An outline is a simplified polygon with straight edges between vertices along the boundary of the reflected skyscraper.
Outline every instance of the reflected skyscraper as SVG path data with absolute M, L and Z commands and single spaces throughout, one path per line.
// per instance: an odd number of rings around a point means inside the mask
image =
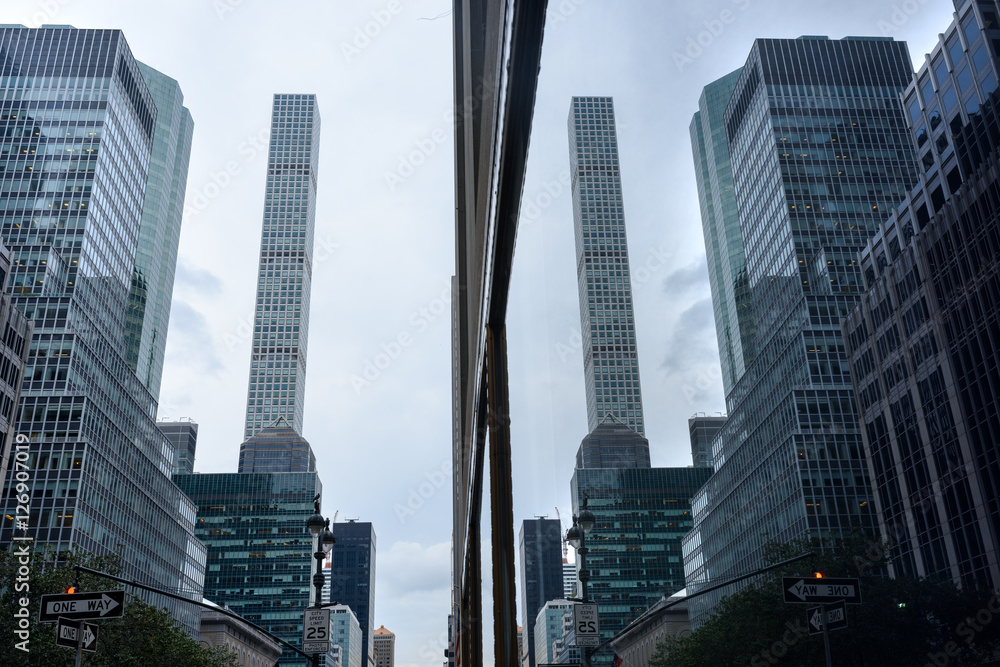
M 253 340 L 244 437 L 249 438 L 278 418 L 283 416 L 297 433 L 302 434 L 311 282 L 320 132 L 320 117 L 315 94 L 275 94 L 273 101 L 255 311 Z

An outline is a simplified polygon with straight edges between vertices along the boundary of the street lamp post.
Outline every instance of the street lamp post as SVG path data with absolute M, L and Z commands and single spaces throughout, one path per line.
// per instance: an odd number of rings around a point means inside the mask
M 314 514 L 309 517 L 306 524 L 314 539 L 315 550 L 314 557 L 316 561 L 316 571 L 313 577 L 315 592 L 314 608 L 323 608 L 322 597 L 322 590 L 325 584 L 325 576 L 323 572 L 323 562 L 335 543 L 334 535 L 330 530 L 330 520 L 320 515 L 320 498 L 318 494 L 314 500 Z M 313 667 L 319 667 L 319 653 L 313 653 L 312 662 Z
M 590 602 L 588 590 L 588 583 L 590 575 L 586 562 L 586 557 L 589 550 L 586 545 L 586 534 L 590 532 L 595 523 L 595 515 L 587 508 L 588 498 L 584 496 L 580 514 L 573 516 L 573 525 L 567 533 L 567 540 L 576 551 L 580 562 L 579 577 L 581 585 L 581 599 L 583 603 Z M 582 654 L 584 667 L 590 667 L 591 651 L 589 647 L 583 647 Z

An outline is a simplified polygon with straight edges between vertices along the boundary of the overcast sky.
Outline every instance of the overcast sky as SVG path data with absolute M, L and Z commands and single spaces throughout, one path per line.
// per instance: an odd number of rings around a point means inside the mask
M 161 418 L 189 417 L 200 424 L 196 472 L 235 472 L 242 435 L 265 177 L 270 106 L 273 93 L 316 93 L 322 122 L 304 434 L 314 447 L 324 487 L 324 512 L 374 522 L 378 540 L 375 621 L 396 632 L 397 665 L 440 665 L 449 608 L 451 390 L 448 285 L 454 270 L 451 3 L 446 0 L 350 0 L 287 2 L 256 0 L 173 0 L 169 3 L 86 0 L 4 0 L 0 22 L 123 29 L 135 57 L 178 80 L 196 123 L 159 414 Z M 572 95 L 613 95 L 616 111 L 646 428 L 654 466 L 690 466 L 687 417 L 725 410 L 688 130 L 702 86 L 743 65 L 755 37 L 889 35 L 906 41 L 917 64 L 952 18 L 949 0 L 817 0 L 795 3 L 759 0 L 642 1 L 638 0 L 550 0 L 508 317 L 516 533 L 523 518 L 569 512 L 569 484 L 576 450 L 587 426 L 568 168 L 567 115 Z

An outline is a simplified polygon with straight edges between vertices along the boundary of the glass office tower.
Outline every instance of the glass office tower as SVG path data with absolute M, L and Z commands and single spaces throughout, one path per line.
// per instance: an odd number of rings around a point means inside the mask
M 302 432 L 314 232 L 320 132 L 320 117 L 315 94 L 275 94 L 273 101 L 253 340 L 244 438 L 249 438 L 279 417 L 285 417 L 298 434 Z
M 729 418 L 719 435 L 713 458 L 716 473 L 694 499 L 694 527 L 684 541 L 688 591 L 761 567 L 764 543 L 812 536 L 825 540 L 851 528 L 874 531 L 875 517 L 845 349 L 838 322 L 856 303 L 863 281 L 856 254 L 916 181 L 915 161 L 899 95 L 910 81 L 912 70 L 906 45 L 887 38 L 844 38 L 807 37 L 793 40 L 757 39 L 727 105 L 723 118 L 753 306 L 755 359 L 727 395 Z M 691 618 L 696 626 L 715 603 L 731 589 L 692 599 Z
M 963 588 L 996 589 L 1000 579 L 1000 457 L 996 444 L 1000 439 L 1000 359 L 1000 119 L 997 2 L 956 2 L 957 15 L 904 93 L 904 105 L 922 170 L 916 187 L 864 249 L 860 258 L 867 290 L 844 324 L 863 428 L 862 433 L 876 491 L 875 502 L 882 534 L 895 548 L 889 563 L 893 573 L 948 578 Z
M 197 444 L 198 424 L 190 419 L 182 419 L 177 421 L 158 421 L 157 426 L 166 437 L 174 454 L 172 474 L 192 474 L 193 470 Z
M 578 515 L 584 496 L 597 521 L 587 537 L 587 567 L 590 572 L 589 597 L 599 605 L 601 640 L 609 639 L 663 597 L 671 595 L 686 586 L 681 553 L 681 539 L 692 527 L 691 498 L 713 473 L 710 468 L 680 468 L 576 469 L 571 482 L 573 513 Z M 610 664 L 612 656 L 605 651 L 593 657 L 594 664 Z
M 736 204 L 731 161 L 724 120 L 725 109 L 742 72 L 740 68 L 705 87 L 699 101 L 699 111 L 695 113 L 690 125 L 691 136 L 713 306 L 719 349 L 724 390 L 727 396 L 754 358 L 754 341 L 752 303 L 746 266 L 744 243 Z
M 348 606 L 355 614 L 362 630 L 361 667 L 371 667 L 374 663 L 373 639 L 375 607 L 376 537 L 372 523 L 350 520 L 333 524 L 332 528 L 336 541 L 329 557 L 331 566 L 322 598 L 331 603 L 335 602 Z
M 519 535 L 519 547 L 521 584 L 522 626 L 524 635 L 522 657 L 526 654 L 528 667 L 539 664 L 536 659 L 535 618 L 541 608 L 549 601 L 563 597 L 562 546 L 561 522 L 557 519 L 538 518 L 523 520 Z M 551 661 L 545 658 L 543 664 Z
M 613 101 L 611 97 L 573 97 L 568 122 L 577 262 L 588 414 L 588 431 L 593 431 L 608 413 L 640 434 L 645 434 L 642 407 L 619 160 Z
M 227 605 L 231 610 L 298 647 L 302 637 L 303 609 L 309 605 L 314 546 L 313 539 L 306 526 L 306 520 L 314 511 L 313 498 L 323 490 L 317 473 L 285 473 L 263 474 L 218 473 L 173 476 L 174 482 L 198 506 L 196 536 L 208 547 L 204 595 L 218 605 Z M 304 658 L 286 649 L 280 664 L 304 667 L 307 663 Z
M 279 417 L 276 421 L 242 443 L 240 447 L 238 473 L 268 472 L 316 472 L 316 459 L 309 443 L 297 433 L 283 417 Z
M 172 448 L 156 426 L 156 384 L 136 375 L 129 360 L 132 279 L 144 272 L 139 246 L 143 230 L 177 223 L 158 214 L 182 203 L 187 157 L 182 154 L 172 173 L 155 177 L 169 206 L 145 210 L 150 165 L 164 146 L 186 153 L 190 117 L 176 109 L 180 93 L 174 89 L 174 106 L 161 114 L 142 70 L 119 30 L 79 30 L 63 26 L 34 29 L 0 25 L 0 232 L 12 255 L 11 283 L 15 305 L 35 324 L 17 417 L 17 431 L 29 435 L 33 489 L 46 492 L 32 497 L 28 531 L 40 543 L 94 553 L 120 552 L 125 576 L 151 585 L 201 596 L 205 551 L 194 535 L 195 506 L 171 483 Z M 198 609 L 150 596 L 151 603 L 166 607 L 197 637 Z M 0 543 L 11 539 L 14 498 L 7 497 L 0 529 Z M 156 298 L 162 308 L 169 307 L 168 292 Z M 166 83 L 151 75 L 154 90 Z

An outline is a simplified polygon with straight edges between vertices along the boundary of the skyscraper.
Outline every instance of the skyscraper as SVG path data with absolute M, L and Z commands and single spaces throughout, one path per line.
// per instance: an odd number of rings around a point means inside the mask
M 649 444 L 647 439 L 619 420 L 609 413 L 597 427 L 582 439 L 576 458 L 576 468 L 647 468 L 651 467 Z
M 574 218 L 588 419 L 588 431 L 593 431 L 608 413 L 640 434 L 644 432 L 628 255 L 613 101 L 611 97 L 573 97 L 568 120 Z
M 713 460 L 712 447 L 713 442 L 728 419 L 724 416 L 707 416 L 701 414 L 692 417 L 688 420 L 693 463 L 697 467 L 712 467 Z
M 32 323 L 14 306 L 8 286 L 11 269 L 11 255 L 9 250 L 0 243 L 0 329 L 6 333 L 0 343 L 0 456 L 0 498 L 3 498 L 12 452 L 16 461 L 17 451 L 23 451 L 28 443 L 18 442 L 19 449 L 14 451 L 16 417 L 24 368 L 27 360 L 32 334 Z M 12 478 L 16 482 L 28 473 L 26 466 L 16 471 Z
M 699 111 L 695 113 L 690 125 L 690 131 L 700 206 L 724 389 L 727 396 L 753 359 L 754 349 L 752 302 L 745 260 L 744 244 L 736 203 L 731 162 L 723 113 L 742 72 L 740 68 L 705 87 L 699 101 Z
M 950 579 L 965 589 L 995 589 L 1000 581 L 1000 499 L 996 491 L 1000 483 L 1000 399 L 998 351 L 1000 347 L 1000 144 L 995 128 L 1000 125 L 999 72 L 995 28 L 1000 9 L 995 2 L 956 2 L 956 15 L 902 96 L 922 171 L 919 182 L 859 255 L 867 291 L 843 323 L 875 493 L 875 504 L 882 534 L 894 548 L 888 564 L 894 574 Z
M 309 605 L 312 584 L 310 574 L 314 545 L 304 520 L 313 513 L 313 498 L 323 490 L 317 472 L 305 473 L 210 473 L 174 475 L 174 481 L 197 506 L 197 537 L 208 549 L 205 596 L 294 645 L 298 645 L 302 636 L 303 609 Z M 286 650 L 281 665 L 306 666 L 307 660 Z
M 540 609 L 549 601 L 563 597 L 562 559 L 562 543 L 561 524 L 558 519 L 537 518 L 523 520 L 518 536 L 520 561 L 522 604 L 522 630 L 525 634 L 523 650 L 528 654 L 527 666 L 533 667 L 537 664 L 535 646 L 535 617 Z
M 140 222 L 126 318 L 126 361 L 146 388 L 157 400 L 159 395 L 176 264 L 193 129 L 193 122 L 189 111 L 183 104 L 183 95 L 175 80 L 142 63 L 137 63 L 157 110 L 155 130 L 150 154 L 148 175 Z
M 12 256 L 11 282 L 16 306 L 35 324 L 17 417 L 17 430 L 30 436 L 29 463 L 34 473 L 29 530 L 38 542 L 100 554 L 121 553 L 124 577 L 200 598 L 206 549 L 194 536 L 195 507 L 171 482 L 170 446 L 156 426 L 158 340 L 169 305 L 170 291 L 156 287 L 154 297 L 138 310 L 130 310 L 133 280 L 145 279 L 147 288 L 164 285 L 173 267 L 154 256 L 143 257 L 143 231 L 166 229 L 158 249 L 168 254 L 175 252 L 177 218 L 169 213 L 182 207 L 191 124 L 175 82 L 138 65 L 119 30 L 79 30 L 62 25 L 34 29 L 0 26 L 0 133 L 5 139 L 5 168 L 0 174 L 6 204 L 0 212 L 0 233 Z M 197 609 L 150 594 L 151 603 L 168 607 L 194 637 L 198 635 Z M 149 180 L 150 165 L 171 153 L 171 168 Z M 0 543 L 11 539 L 11 520 L 0 518 Z M 9 495 L 2 516 L 14 516 Z M 159 99 L 170 99 L 170 109 L 157 108 Z M 159 265 L 156 281 L 147 269 Z M 142 378 L 132 369 L 149 368 Z M 130 359 L 129 349 L 142 350 Z M 158 184 L 159 195 L 148 191 Z
M 172 474 L 193 474 L 193 469 L 197 445 L 198 424 L 190 419 L 182 419 L 177 421 L 158 421 L 157 426 L 166 437 L 173 452 L 173 463 Z
M 372 523 L 349 520 L 333 524 L 332 529 L 336 542 L 329 556 L 331 565 L 327 577 L 328 584 L 323 593 L 324 600 L 331 603 L 335 602 L 348 606 L 356 616 L 362 631 L 361 667 L 372 667 L 374 663 L 373 638 L 375 607 L 376 537 Z
M 275 94 L 273 102 L 252 350 L 245 430 L 244 437 L 249 438 L 280 416 L 284 417 L 298 434 L 302 433 L 311 282 L 320 132 L 320 117 L 315 94 Z
M 856 255 L 896 204 L 901 201 L 916 178 L 915 162 L 899 96 L 913 74 L 906 45 L 888 38 L 809 38 L 791 40 L 757 39 L 734 88 L 723 117 L 753 305 L 755 358 L 727 395 L 729 418 L 723 427 L 714 457 L 715 474 L 694 499 L 694 528 L 684 539 L 685 570 L 689 593 L 706 580 L 718 581 L 760 567 L 766 541 L 785 542 L 809 535 L 825 541 L 853 527 L 873 532 L 875 521 L 871 491 L 839 321 L 856 302 L 863 281 Z M 722 595 L 733 591 L 719 591 L 691 600 L 691 614 L 695 626 Z
M 374 643 L 375 667 L 394 667 L 394 653 L 395 635 L 382 625 L 374 631 Z

